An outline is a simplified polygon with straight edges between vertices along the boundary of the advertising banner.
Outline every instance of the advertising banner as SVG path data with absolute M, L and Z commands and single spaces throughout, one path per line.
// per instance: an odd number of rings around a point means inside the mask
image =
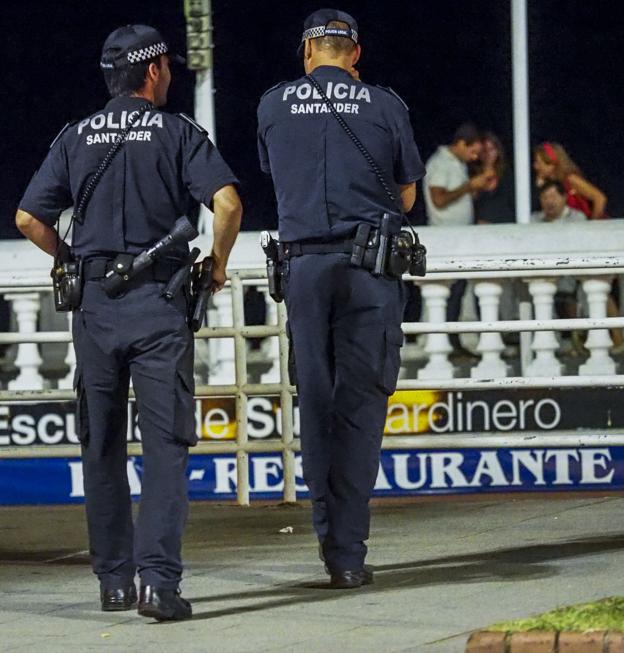
M 399 496 L 468 493 L 591 490 L 624 491 L 624 447 L 571 448 L 508 448 L 488 449 L 396 450 L 383 452 L 374 494 L 378 496 Z M 82 465 L 77 458 L 52 458 L 48 459 L 0 459 L 0 505 L 79 503 L 84 500 Z M 236 497 L 236 458 L 232 455 L 195 454 L 191 456 L 188 468 L 188 489 L 191 500 L 230 500 Z M 250 456 L 250 492 L 252 498 L 280 499 L 283 491 L 283 463 L 280 455 L 258 454 Z M 128 478 L 133 496 L 138 497 L 141 491 L 142 463 L 141 456 L 128 459 Z M 302 476 L 301 457 L 296 457 L 297 494 L 300 498 L 306 496 L 307 490 Z
M 624 428 L 624 405 L 621 388 L 571 388 L 567 389 L 503 389 L 483 391 L 398 391 L 390 398 L 385 429 L 386 436 L 541 431 Z M 43 402 L 39 403 L 20 403 L 0 405 L 0 446 L 60 445 L 76 443 L 74 402 Z M 213 397 L 196 399 L 196 429 L 201 438 L 209 441 L 234 440 L 236 436 L 235 401 L 233 397 Z M 281 438 L 281 409 L 279 397 L 249 397 L 247 415 L 248 438 L 252 440 Z M 128 402 L 128 442 L 140 441 L 139 417 L 134 402 Z M 299 413 L 295 396 L 293 418 L 295 437 L 299 436 Z

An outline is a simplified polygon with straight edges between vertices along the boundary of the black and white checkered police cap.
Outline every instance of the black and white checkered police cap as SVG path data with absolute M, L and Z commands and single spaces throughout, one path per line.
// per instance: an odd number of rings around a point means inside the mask
M 168 54 L 171 60 L 184 63 L 183 58 L 171 53 L 167 44 L 159 32 L 154 28 L 144 25 L 128 25 L 114 30 L 107 38 L 103 46 L 100 67 L 105 70 L 110 70 L 146 61 L 160 55 Z
M 298 51 L 298 55 L 302 53 L 304 43 L 306 39 L 312 39 L 327 36 L 339 36 L 349 38 L 358 44 L 358 27 L 357 23 L 353 17 L 347 13 L 336 9 L 321 9 L 314 12 L 307 17 L 304 23 L 304 29 Z M 334 21 L 344 22 L 348 26 L 347 28 L 335 27 L 328 27 L 328 24 Z

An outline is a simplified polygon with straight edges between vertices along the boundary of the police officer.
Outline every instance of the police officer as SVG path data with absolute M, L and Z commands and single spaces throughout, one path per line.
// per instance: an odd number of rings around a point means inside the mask
M 197 443 L 194 420 L 193 335 L 187 323 L 187 296 L 183 289 L 168 302 L 162 291 L 189 251 L 185 242 L 172 257 L 161 259 L 128 281 L 120 296 L 110 298 L 101 283 L 120 254 L 138 255 L 169 233 L 179 216 L 197 217 L 200 202 L 214 208 L 213 291 L 219 290 L 226 281 L 226 263 L 240 227 L 242 209 L 235 186 L 238 182 L 203 129 L 186 116 L 162 113 L 171 79 L 170 62 L 174 57 L 160 34 L 149 26 L 133 25 L 114 30 L 105 41 L 100 64 L 112 98 L 101 111 L 67 127 L 56 140 L 22 198 L 15 222 L 23 234 L 46 252 L 54 256 L 59 240 L 54 226 L 61 212 L 78 201 L 120 132 L 130 128 L 125 141 L 105 171 L 74 228 L 72 254 L 83 262 L 84 287 L 81 308 L 73 312 L 73 335 L 76 352 L 77 425 L 81 442 L 88 528 L 93 569 L 100 581 L 101 610 L 127 610 L 136 606 L 135 572 L 140 576 L 139 614 L 161 620 L 190 618 L 192 605 L 180 596 L 179 587 L 182 572 L 181 539 L 188 509 L 186 469 L 189 447 Z M 127 400 L 130 378 L 135 389 L 143 447 L 142 491 L 139 514 L 134 525 L 126 467 Z
M 400 279 L 372 275 L 369 270 L 349 265 L 355 231 L 362 222 L 378 228 L 384 211 L 401 215 L 364 159 L 329 110 L 320 93 L 308 77 L 279 84 L 263 94 L 258 110 L 258 140 L 261 169 L 272 176 L 278 203 L 283 285 L 295 355 L 301 422 L 301 440 L 304 476 L 313 502 L 313 521 L 332 588 L 353 588 L 372 582 L 372 572 L 364 564 L 369 528 L 369 500 L 377 475 L 388 396 L 394 392 L 399 371 L 404 290 Z M 313 78 L 377 163 L 407 211 L 415 200 L 415 183 L 425 171 L 415 145 L 406 106 L 392 91 L 362 83 L 354 67 L 360 56 L 357 22 L 347 13 L 324 8 L 311 14 L 305 21 L 301 47 L 305 72 Z

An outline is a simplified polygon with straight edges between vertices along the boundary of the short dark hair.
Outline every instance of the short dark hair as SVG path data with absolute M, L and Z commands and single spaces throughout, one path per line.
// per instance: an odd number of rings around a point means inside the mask
M 543 185 L 539 189 L 539 194 L 540 196 L 546 191 L 551 188 L 555 188 L 562 196 L 566 196 L 566 191 L 563 185 L 560 181 L 552 179 L 544 181 Z
M 464 141 L 467 145 L 471 145 L 476 142 L 481 140 L 481 134 L 477 127 L 472 122 L 466 122 L 459 126 L 455 132 L 453 137 L 452 144 L 458 143 L 460 141 Z
M 352 39 L 344 36 L 325 36 L 314 39 L 320 48 L 329 50 L 333 56 L 338 56 L 351 53 L 355 49 L 356 45 Z M 330 21 L 327 25 L 327 27 L 346 29 L 350 29 L 350 26 L 346 23 L 342 21 Z
M 149 60 L 116 68 L 108 69 L 103 69 L 105 82 L 111 97 L 127 96 L 141 89 L 145 83 L 149 66 L 151 63 L 155 63 L 159 69 L 161 67 L 161 54 Z

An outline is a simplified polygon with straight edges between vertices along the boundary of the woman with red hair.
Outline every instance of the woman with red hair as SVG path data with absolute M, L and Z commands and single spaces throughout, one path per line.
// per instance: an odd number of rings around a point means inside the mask
M 566 191 L 568 205 L 583 212 L 589 219 L 604 218 L 607 200 L 606 196 L 602 191 L 587 180 L 562 146 L 557 143 L 545 142 L 535 148 L 533 166 L 537 176 L 536 182 L 539 187 L 547 180 L 555 180 L 560 182 Z

